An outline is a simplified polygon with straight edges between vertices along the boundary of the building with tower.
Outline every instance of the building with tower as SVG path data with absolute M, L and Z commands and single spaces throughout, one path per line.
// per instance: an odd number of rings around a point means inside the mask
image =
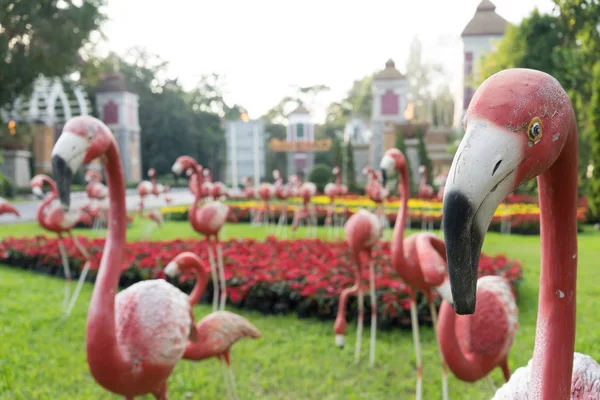
M 109 127 L 115 136 L 119 148 L 126 182 L 139 182 L 142 178 L 140 125 L 138 117 L 139 97 L 128 88 L 123 74 L 117 71 L 103 75 L 98 85 L 96 97 L 96 105 L 99 118 Z
M 479 64 L 483 56 L 493 51 L 498 42 L 502 40 L 509 24 L 509 22 L 495 12 L 496 6 L 489 0 L 482 0 L 478 6 L 473 17 L 466 26 L 461 34 L 463 45 L 463 64 L 460 88 L 455 103 L 454 127 L 462 130 L 462 121 L 477 87 L 476 84 L 480 78 L 479 73 Z
M 287 142 L 293 144 L 310 143 L 315 141 L 315 133 L 314 131 L 315 125 L 312 120 L 309 112 L 303 105 L 299 105 L 296 109 L 291 112 L 288 116 L 287 136 L 286 138 Z M 289 174 L 297 174 L 302 179 L 307 178 L 314 165 L 315 153 L 308 151 L 303 151 L 300 146 L 296 151 L 289 152 L 287 155 L 287 170 Z
M 410 164 L 413 182 L 421 178 L 417 169 L 421 162 L 418 155 L 416 134 L 419 130 L 423 135 L 428 154 L 432 162 L 435 176 L 448 170 L 452 161 L 452 155 L 446 152 L 450 130 L 444 127 L 430 127 L 428 123 L 416 123 L 412 122 L 413 112 L 413 107 L 408 101 L 407 93 L 408 89 L 406 77 L 397 69 L 393 60 L 387 60 L 384 69 L 374 75 L 372 83 L 372 91 L 373 101 L 370 121 L 353 116 L 346 122 L 344 133 L 344 139 L 346 143 L 351 139 L 353 150 L 356 183 L 360 185 L 365 183 L 366 179 L 361 170 L 368 165 L 375 169 L 379 169 L 379 163 L 384 153 L 388 149 L 396 146 L 397 135 L 404 135 L 406 147 L 406 156 Z

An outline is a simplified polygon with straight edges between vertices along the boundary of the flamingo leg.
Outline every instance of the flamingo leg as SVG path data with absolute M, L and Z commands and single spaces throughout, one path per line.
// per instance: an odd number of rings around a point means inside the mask
M 416 400 L 421 400 L 422 396 L 422 364 L 420 346 L 419 330 L 417 314 L 416 305 L 416 299 L 413 297 L 411 297 L 410 307 L 411 315 L 411 322 L 412 328 L 415 353 L 417 368 L 417 379 L 416 396 Z
M 374 261 L 372 260 L 369 267 L 370 281 L 370 289 L 371 311 L 371 327 L 370 350 L 370 366 L 373 367 L 375 361 L 376 341 L 377 319 L 377 306 L 376 302 L 375 281 L 374 265 Z
M 497 388 L 494 383 L 489 374 L 486 377 L 486 379 L 489 385 L 491 391 L 495 394 L 495 393 L 497 390 Z
M 224 271 L 224 266 L 223 259 L 221 243 L 217 237 L 216 245 L 217 263 L 220 282 L 220 303 L 219 310 L 225 310 L 225 304 L 227 299 L 226 288 L 226 281 Z
M 443 400 L 448 400 L 448 388 L 447 365 L 443 356 L 441 349 L 438 344 L 438 347 L 441 359 L 442 373 L 442 396 Z M 439 344 L 437 328 L 437 314 L 434 302 L 431 301 L 429 302 L 432 319 L 434 331 L 436 338 L 437 343 Z
M 167 393 L 167 382 L 165 381 L 161 383 L 157 391 L 153 393 L 154 396 L 156 400 L 168 400 Z
M 233 395 L 233 399 L 235 400 L 239 400 L 239 397 L 237 391 L 237 387 L 234 373 L 232 368 L 231 365 L 227 365 L 227 369 L 229 373 L 231 390 Z
M 360 359 L 361 344 L 363 327 L 364 311 L 364 301 L 363 290 L 359 286 L 358 295 L 358 314 L 357 331 L 355 351 L 355 364 L 358 364 Z
M 222 371 L 224 377 L 225 387 L 226 385 L 227 398 L 231 400 L 233 398 L 232 395 L 229 381 L 229 377 L 228 375 L 226 362 L 221 358 L 220 359 L 220 363 Z
M 219 298 L 218 295 L 219 289 L 219 285 L 217 275 L 217 268 L 215 264 L 215 261 L 212 250 L 212 245 L 209 239 L 207 237 L 209 259 L 211 271 L 213 286 L 213 311 L 217 311 L 218 307 L 218 302 Z
M 66 315 L 69 316 L 73 309 L 77 299 L 79 295 L 88 272 L 90 267 L 90 255 L 80 243 L 76 237 L 71 234 L 70 235 L 75 245 L 84 257 L 85 257 L 86 261 L 83 268 L 76 287 L 69 304 L 67 310 Z
M 62 318 L 66 318 L 69 316 L 66 312 L 70 296 L 71 276 L 68 257 L 63 241 L 61 237 L 59 237 L 58 240 L 59 249 L 61 256 L 66 282 L 64 295 L 63 302 L 63 312 L 65 312 Z

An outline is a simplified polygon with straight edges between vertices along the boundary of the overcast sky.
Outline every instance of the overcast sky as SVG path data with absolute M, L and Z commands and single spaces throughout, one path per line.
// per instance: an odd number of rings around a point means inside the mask
M 473 15 L 480 0 L 305 0 L 301 1 L 271 0 L 168 0 L 109 0 L 108 11 L 110 20 L 104 27 L 110 49 L 121 53 L 133 46 L 141 46 L 170 62 L 170 75 L 179 78 L 186 88 L 193 87 L 201 74 L 216 72 L 226 77 L 226 98 L 228 102 L 241 104 L 248 109 L 251 118 L 257 118 L 287 95 L 293 93 L 292 85 L 327 84 L 332 90 L 321 97 L 313 115 L 318 122 L 323 119 L 325 105 L 344 96 L 354 80 L 383 68 L 387 59 L 393 58 L 399 70 L 404 73 L 410 40 L 417 34 L 422 41 L 426 59 L 441 63 L 446 69 L 451 86 L 455 91 L 461 60 L 460 33 Z M 517 23 L 537 6 L 540 11 L 550 12 L 554 6 L 551 0 L 493 0 L 497 7 L 496 12 L 511 22 Z

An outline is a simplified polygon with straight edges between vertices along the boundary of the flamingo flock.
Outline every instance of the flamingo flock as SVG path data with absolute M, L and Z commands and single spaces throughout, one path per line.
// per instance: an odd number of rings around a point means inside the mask
M 342 225 L 353 266 L 354 285 L 342 291 L 334 327 L 336 345 L 343 349 L 349 296 L 358 297 L 358 317 L 354 360 L 359 363 L 364 314 L 364 260 L 367 259 L 371 315 L 370 368 L 375 365 L 377 310 L 375 286 L 377 271 L 372 252 L 379 245 L 387 219 L 383 205 L 390 193 L 385 190 L 388 173 L 395 170 L 401 199 L 391 241 L 391 265 L 410 289 L 410 311 L 416 366 L 416 399 L 422 399 L 422 364 L 417 311 L 417 293 L 421 291 L 428 303 L 441 359 L 443 400 L 449 399 L 448 369 L 461 381 L 473 382 L 486 378 L 495 367 L 502 370 L 506 383 L 494 393 L 493 399 L 600 399 L 600 366 L 592 357 L 575 352 L 577 241 L 576 229 L 578 142 L 577 124 L 570 100 L 558 81 L 546 73 L 525 69 L 507 69 L 492 76 L 477 89 L 465 117 L 465 132 L 442 191 L 444 240 L 426 231 L 405 237 L 410 192 L 407 160 L 399 149 L 388 149 L 380 161 L 378 173 L 367 167 L 367 193 L 378 205 L 374 213 L 361 208 Z M 230 197 L 225 186 L 211 180 L 209 172 L 190 156 L 179 156 L 172 166 L 173 174 L 188 174 L 194 199 L 189 212 L 190 226 L 207 240 L 208 265 L 202 255 L 182 252 L 163 269 L 169 279 L 191 272 L 197 280 L 189 296 L 163 279 L 140 281 L 117 293 L 127 221 L 124 177 L 116 141 L 108 126 L 93 117 L 79 116 L 67 121 L 51 155 L 54 181 L 41 174 L 31 180 L 32 191 L 42 197 L 44 183 L 52 188 L 38 209 L 39 224 L 61 237 L 69 235 L 75 223 L 91 216 L 80 209 L 70 212 L 71 179 L 81 165 L 100 159 L 106 173 L 106 189 L 88 192 L 108 199 L 108 237 L 93 291 L 87 319 L 86 351 L 89 370 L 98 385 L 129 400 L 151 393 L 158 400 L 167 400 L 168 380 L 180 359 L 195 361 L 216 358 L 221 364 L 228 399 L 239 399 L 229 349 L 241 338 L 260 339 L 261 331 L 245 318 L 226 310 L 226 274 L 219 234 L 231 212 L 223 200 Z M 477 277 L 482 242 L 495 211 L 515 188 L 536 176 L 538 181 L 541 213 L 541 242 L 542 260 L 536 337 L 532 360 L 511 375 L 507 359 L 518 329 L 518 310 L 513 290 L 504 278 L 496 276 Z M 259 223 L 272 220 L 271 199 L 302 198 L 302 207 L 294 213 L 292 232 L 305 220 L 311 235 L 316 235 L 316 215 L 311 200 L 317 193 L 315 184 L 290 176 L 286 185 L 276 170 L 274 184 L 262 183 L 257 191 L 248 178 L 242 197 L 259 197 L 264 203 L 254 218 Z M 334 198 L 344 193 L 338 169 L 332 170 L 335 182 L 325 188 L 330 200 L 326 221 L 329 228 L 335 225 Z M 214 309 L 197 323 L 193 309 L 206 289 L 211 273 Z M 144 196 L 168 193 L 168 189 L 157 185 L 150 170 L 151 182 L 143 181 L 138 188 Z M 422 177 L 419 198 L 435 197 L 434 191 Z M 0 198 L 0 213 L 19 212 Z M 278 225 L 287 224 L 287 209 L 282 205 Z M 69 291 L 65 291 L 64 312 L 70 312 Z M 435 292 L 443 299 L 438 314 L 434 302 Z M 67 262 L 64 267 L 68 288 L 71 278 Z M 90 174 L 89 185 L 100 182 L 100 177 Z M 57 198 L 61 206 L 52 205 Z

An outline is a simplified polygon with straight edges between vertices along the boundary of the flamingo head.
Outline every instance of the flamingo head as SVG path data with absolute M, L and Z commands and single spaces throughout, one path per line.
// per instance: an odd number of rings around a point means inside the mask
M 148 171 L 148 177 L 152 178 L 156 176 L 156 170 L 154 168 L 150 168 Z
M 177 158 L 171 169 L 172 173 L 176 176 L 181 176 L 185 171 L 189 177 L 194 171 L 194 170 L 198 168 L 203 169 L 196 161 L 196 160 L 189 156 L 184 155 Z
M 569 97 L 556 79 L 543 72 L 527 69 L 508 69 L 492 75 L 477 90 L 468 108 L 464 122 L 465 134 L 455 155 L 446 183 L 443 204 L 443 222 L 450 281 L 456 314 L 473 314 L 475 310 L 479 258 L 484 237 L 497 207 L 518 186 L 548 169 L 558 157 L 564 146 L 568 135 L 574 128 L 576 124 Z
M 407 162 L 405 157 L 399 149 L 395 148 L 392 148 L 386 151 L 380 163 L 380 169 L 382 177 L 383 185 L 385 187 L 387 180 L 387 173 L 394 169 L 398 171 L 407 171 Z
M 206 178 L 210 177 L 210 170 L 206 168 L 203 171 L 203 176 Z
M 280 178 L 280 172 L 277 170 L 273 170 L 273 177 L 276 181 L 277 180 Z
M 427 167 L 424 165 L 420 165 L 418 169 L 418 171 L 421 175 L 425 175 L 427 172 Z
M 52 170 L 56 183 L 60 202 L 64 209 L 68 210 L 70 203 L 70 193 L 73 176 L 82 164 L 87 164 L 105 154 L 111 147 L 118 148 L 115 139 L 109 128 L 102 121 L 90 116 L 77 116 L 69 120 L 64 126 L 61 134 L 53 148 L 52 155 Z
M 338 167 L 334 167 L 332 171 L 332 173 L 335 177 L 336 176 L 340 173 L 340 168 Z
M 195 254 L 191 252 L 182 252 L 175 257 L 164 269 L 164 274 L 172 278 L 181 273 L 187 270 L 192 269 L 197 269 L 199 268 L 206 271 L 208 268 L 202 260 Z
M 30 181 L 30 186 L 32 190 L 32 192 L 37 198 L 42 199 L 44 198 L 43 187 L 45 181 L 50 178 L 47 175 L 39 174 L 33 177 Z
M 369 175 L 371 172 L 371 168 L 369 166 L 365 166 L 362 170 L 362 174 L 365 175 Z

